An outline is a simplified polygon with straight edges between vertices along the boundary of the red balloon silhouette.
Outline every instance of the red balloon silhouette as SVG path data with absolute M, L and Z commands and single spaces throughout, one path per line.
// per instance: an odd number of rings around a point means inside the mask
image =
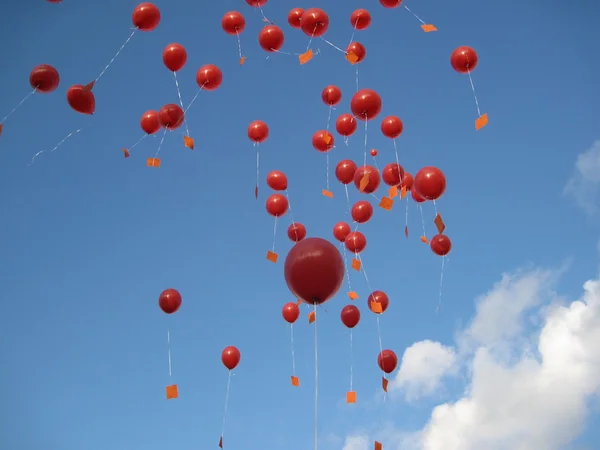
M 337 178 L 341 183 L 346 185 L 352 183 L 354 179 L 355 172 L 357 171 L 357 166 L 353 161 L 349 160 L 342 160 L 337 164 L 335 173 Z
M 374 213 L 373 207 L 367 200 L 362 200 L 357 202 L 352 206 L 351 211 L 351 215 L 353 220 L 358 223 L 365 223 L 370 220 Z
M 339 134 L 346 137 L 350 136 L 356 131 L 357 127 L 357 123 L 355 118 L 350 114 L 345 113 L 345 114 L 340 115 L 336 121 L 336 129 Z
M 341 242 L 344 242 L 346 238 L 351 231 L 351 229 L 348 223 L 344 222 L 339 222 L 334 226 L 333 230 L 333 234 L 336 239 Z
M 378 93 L 371 89 L 362 89 L 355 93 L 351 100 L 351 109 L 355 116 L 360 120 L 371 120 L 377 117 L 382 108 L 382 100 Z
M 230 370 L 234 370 L 240 362 L 241 356 L 240 351 L 234 346 L 227 346 L 223 351 L 221 357 L 222 362 L 226 368 Z
M 368 183 L 362 193 L 371 194 L 375 192 L 378 188 L 380 184 L 381 180 L 379 172 L 377 169 L 371 166 L 367 165 L 368 166 L 362 166 L 357 169 L 354 175 L 354 183 L 358 190 L 360 187 L 360 183 L 364 176 L 368 173 L 369 177 Z
M 432 166 L 428 166 L 419 170 L 415 176 L 414 181 L 414 188 L 421 197 L 428 200 L 437 200 L 442 196 L 446 188 L 446 180 L 445 176 L 441 170 Z
M 247 133 L 250 140 L 255 143 L 262 143 L 268 138 L 269 134 L 269 129 L 266 123 L 260 120 L 257 120 L 250 123 Z
M 168 314 L 172 314 L 178 311 L 180 307 L 182 302 L 182 298 L 180 293 L 174 289 L 170 288 L 165 290 L 160 294 L 159 299 L 159 306 L 164 313 Z
M 159 120 L 161 125 L 165 128 L 169 130 L 173 130 L 179 128 L 183 124 L 184 120 L 184 113 L 180 106 L 176 104 L 167 104 L 162 107 L 159 111 Z
M 406 191 L 410 191 L 411 190 L 413 186 L 414 180 L 413 176 L 409 173 L 408 172 L 404 172 L 404 176 L 402 179 L 401 187 L 405 187 Z
M 278 194 L 273 194 L 268 197 L 266 204 L 266 209 L 269 214 L 275 217 L 280 217 L 284 215 L 288 211 L 289 205 L 288 199 L 284 195 Z
M 347 249 L 351 252 L 356 254 L 361 253 L 365 249 L 367 244 L 366 237 L 362 233 L 358 231 L 348 233 L 346 237 L 344 242 Z
M 332 134 L 328 131 L 324 130 L 319 130 L 313 134 L 312 140 L 312 144 L 314 148 L 320 152 L 327 152 L 334 147 L 334 138 Z
M 284 43 L 284 34 L 282 30 L 275 25 L 267 25 L 261 30 L 259 34 L 258 39 L 260 45 L 265 51 L 270 52 L 275 52 L 281 49 Z
M 223 29 L 227 34 L 232 35 L 238 35 L 242 33 L 245 27 L 246 22 L 244 16 L 240 12 L 236 11 L 230 11 L 225 13 L 222 19 L 221 24 Z
M 395 8 L 400 6 L 402 2 L 402 0 L 379 0 L 381 5 L 385 7 L 386 8 Z
M 354 305 L 346 305 L 341 312 L 341 320 L 343 324 L 347 327 L 351 329 L 355 327 L 359 323 L 360 319 L 360 312 L 359 308 Z
M 223 76 L 222 72 L 216 65 L 210 64 L 206 64 L 199 68 L 196 74 L 196 81 L 199 87 L 207 91 L 212 91 L 217 89 L 222 83 Z
M 466 46 L 461 46 L 456 49 L 452 52 L 450 60 L 452 68 L 457 72 L 463 74 L 471 72 L 475 69 L 478 63 L 478 56 L 476 52 L 473 48 Z
M 402 166 L 396 163 L 388 163 L 384 168 L 382 172 L 382 176 L 384 183 L 390 186 L 396 186 L 400 185 L 404 177 L 404 170 Z
M 68 103 L 73 110 L 82 114 L 92 115 L 95 111 L 95 97 L 92 91 L 82 85 L 72 85 L 67 92 L 67 99 Z
M 268 173 L 266 180 L 268 186 L 272 189 L 276 191 L 285 191 L 288 186 L 288 181 L 286 175 L 280 171 L 275 170 Z
M 153 110 L 150 110 L 145 112 L 142 116 L 140 120 L 140 125 L 143 131 L 149 134 L 154 134 L 159 131 L 161 127 L 158 112 Z
M 403 124 L 399 117 L 395 116 L 388 116 L 383 119 L 381 126 L 381 130 L 383 135 L 391 139 L 395 139 L 399 137 L 403 130 Z
M 288 13 L 288 17 L 287 19 L 290 26 L 297 29 L 301 28 L 301 18 L 304 13 L 304 9 L 300 8 L 294 8 Z
M 321 8 L 310 8 L 304 12 L 301 18 L 301 28 L 304 33 L 310 37 L 321 37 L 327 32 L 329 24 L 329 17 Z
M 370 150 L 370 154 L 372 157 L 376 157 L 378 155 L 378 151 L 376 149 L 372 149 Z
M 387 374 L 389 374 L 395 370 L 397 366 L 398 360 L 396 354 L 391 350 L 385 348 L 378 356 L 378 364 L 381 370 Z
M 259 8 L 263 6 L 267 3 L 267 0 L 246 0 L 247 4 L 255 8 Z
M 438 235 L 433 236 L 430 242 L 430 248 L 436 255 L 441 256 L 445 256 L 449 254 L 451 250 L 452 246 L 451 241 L 446 235 L 440 234 L 436 234 Z
M 187 61 L 187 52 L 185 48 L 181 45 L 177 43 L 173 43 L 166 46 L 163 52 L 162 56 L 164 65 L 172 72 L 176 72 L 183 68 Z
M 421 196 L 416 190 L 413 185 L 410 192 L 411 192 L 411 196 L 416 203 L 422 203 L 426 201 L 426 199 Z
M 29 76 L 29 80 L 31 87 L 40 93 L 50 93 L 57 89 L 61 80 L 58 72 L 53 66 L 46 64 L 42 64 L 33 68 Z
M 160 11 L 157 6 L 152 3 L 145 2 L 136 6 L 132 15 L 132 20 L 134 27 L 144 32 L 154 31 L 160 22 L 161 16 Z
M 387 295 L 382 291 L 377 290 L 371 293 L 368 298 L 367 302 L 369 309 L 373 312 L 375 312 L 372 304 L 377 302 L 380 306 L 381 310 L 382 311 L 375 314 L 381 314 L 386 311 L 389 305 L 389 299 Z
M 288 227 L 287 234 L 289 239 L 294 242 L 298 242 L 302 240 L 306 237 L 307 232 L 305 227 L 302 223 L 294 222 Z
M 295 323 L 299 317 L 300 313 L 300 310 L 297 304 L 293 302 L 288 302 L 283 306 L 282 311 L 282 315 L 285 321 L 291 324 Z
M 346 51 L 346 55 L 351 53 L 355 55 L 357 59 L 356 58 L 355 64 L 362 62 L 365 59 L 366 55 L 366 49 L 363 44 L 362 44 L 358 42 L 351 42 L 347 47 Z
M 337 293 L 342 284 L 344 276 L 344 260 L 335 245 L 324 239 L 314 237 L 302 240 L 292 247 L 286 258 L 284 267 L 285 279 L 289 289 L 296 297 L 309 304 L 320 304 L 325 302 Z
M 357 9 L 353 11 L 350 17 L 350 22 L 353 27 L 358 30 L 363 30 L 369 27 L 371 20 L 371 16 L 369 12 L 365 9 Z
M 321 97 L 323 101 L 326 105 L 333 106 L 338 105 L 342 98 L 342 93 L 339 87 L 333 85 L 329 85 L 324 88 L 322 92 Z

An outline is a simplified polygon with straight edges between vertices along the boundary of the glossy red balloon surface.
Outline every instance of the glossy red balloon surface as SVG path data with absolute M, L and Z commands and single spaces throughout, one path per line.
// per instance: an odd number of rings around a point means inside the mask
M 380 4 L 386 8 L 395 8 L 400 6 L 402 2 L 402 0 L 379 0 Z
M 366 9 L 357 9 L 353 11 L 350 17 L 350 22 L 352 26 L 358 30 L 363 30 L 369 27 L 372 19 L 370 13 Z
M 266 179 L 267 185 L 272 189 L 276 191 L 285 191 L 288 186 L 288 180 L 286 175 L 280 171 L 274 170 L 269 172 Z
M 260 120 L 257 120 L 250 123 L 248 127 L 247 133 L 250 140 L 255 143 L 262 143 L 268 138 L 269 134 L 269 129 L 266 123 Z
M 358 42 L 352 42 L 347 46 L 346 50 L 346 54 L 354 54 L 356 57 L 355 65 L 361 62 L 365 59 L 367 53 L 365 48 L 364 45 Z
M 352 206 L 351 211 L 351 215 L 353 220 L 358 223 L 365 223 L 369 221 L 373 215 L 374 210 L 372 204 L 365 200 L 362 200 L 357 202 Z
M 30 86 L 38 92 L 41 93 L 50 93 L 54 91 L 58 88 L 60 81 L 60 77 L 58 71 L 53 66 L 46 64 L 42 64 L 33 68 L 29 76 Z
M 140 120 L 140 125 L 143 131 L 149 134 L 154 134 L 159 131 L 161 127 L 159 119 L 159 115 L 157 111 L 151 110 L 145 112 L 142 116 Z
M 336 131 L 341 135 L 347 137 L 353 135 L 357 128 L 357 122 L 355 117 L 350 114 L 344 113 L 337 118 L 336 123 Z
M 282 309 L 282 315 L 284 320 L 291 324 L 295 323 L 299 317 L 300 313 L 300 310 L 297 304 L 293 302 L 289 302 L 284 305 Z
M 323 130 L 319 130 L 313 134 L 312 140 L 312 144 L 315 149 L 320 152 L 327 152 L 331 150 L 334 146 L 335 140 L 334 142 L 334 137 L 329 131 Z
M 267 198 L 266 203 L 266 209 L 269 214 L 275 217 L 281 217 L 287 212 L 289 207 L 289 203 L 287 197 L 281 194 L 272 194 Z
M 159 306 L 164 313 L 168 314 L 172 314 L 178 311 L 182 303 L 182 298 L 180 293 L 174 289 L 170 288 L 165 290 L 160 294 L 159 299 Z
M 452 67 L 456 72 L 464 74 L 471 72 L 475 69 L 478 63 L 478 56 L 476 52 L 473 48 L 466 46 L 461 46 L 454 50 L 451 55 L 450 62 Z
M 96 105 L 94 93 L 82 85 L 72 85 L 67 92 L 67 99 L 68 103 L 73 110 L 82 114 L 90 115 L 94 114 Z
M 336 177 L 341 183 L 346 185 L 352 183 L 354 179 L 354 176 L 357 170 L 357 165 L 351 160 L 342 160 L 336 165 L 336 169 L 335 171 Z
M 132 20 L 134 27 L 144 32 L 153 31 L 159 25 L 161 17 L 160 11 L 157 6 L 149 2 L 145 2 L 136 6 L 132 15 Z
M 179 128 L 183 124 L 184 120 L 184 113 L 180 106 L 176 104 L 167 104 L 162 107 L 159 111 L 159 119 L 161 126 L 169 130 L 173 130 Z
M 322 100 L 326 105 L 333 106 L 338 105 L 342 98 L 342 93 L 339 87 L 332 85 L 327 85 L 323 90 L 321 96 Z
M 187 51 L 181 44 L 173 43 L 166 46 L 163 52 L 162 56 L 164 65 L 172 72 L 176 72 L 183 68 L 187 61 Z
M 227 34 L 232 35 L 238 35 L 243 32 L 246 23 L 244 16 L 240 12 L 236 11 L 229 11 L 222 16 L 221 24 L 223 29 Z
M 452 246 L 451 241 L 449 237 L 443 234 L 439 234 L 432 237 L 430 241 L 430 247 L 433 252 L 434 253 L 439 256 L 445 256 L 449 254 L 451 250 Z
M 349 251 L 356 254 L 361 253 L 366 247 L 367 243 L 366 238 L 363 233 L 358 231 L 354 231 L 349 233 L 346 237 L 344 242 L 347 249 Z
M 373 307 L 373 303 L 378 303 L 381 309 L 381 313 L 375 313 L 377 314 L 381 314 L 386 311 L 389 305 L 389 299 L 387 295 L 382 291 L 377 290 L 372 292 L 369 296 L 367 302 L 369 309 L 373 312 L 375 312 Z
M 396 186 L 400 185 L 403 179 L 404 175 L 404 170 L 402 166 L 394 162 L 395 163 L 390 163 L 385 166 L 382 172 L 382 176 L 384 183 L 390 186 Z
M 359 308 L 354 305 L 346 305 L 342 310 L 340 315 L 342 323 L 347 327 L 351 329 L 355 327 L 359 323 L 360 319 L 360 312 Z
M 230 370 L 234 370 L 240 362 L 241 356 L 240 351 L 234 346 L 227 346 L 223 351 L 221 357 L 222 362 L 225 367 Z
M 292 27 L 297 29 L 301 28 L 301 18 L 304 13 L 304 9 L 300 8 L 293 8 L 288 14 L 287 21 L 288 19 L 288 24 Z
M 386 116 L 382 121 L 381 126 L 381 130 L 383 135 L 391 139 L 395 139 L 399 137 L 403 130 L 403 123 L 399 117 L 395 116 Z
M 294 222 L 288 227 L 287 234 L 289 239 L 294 242 L 298 242 L 302 240 L 306 237 L 307 232 L 305 226 L 298 222 Z
M 311 8 L 306 10 L 302 16 L 300 22 L 302 31 L 307 35 L 311 37 L 321 37 L 327 32 L 329 25 L 329 18 L 325 11 L 319 8 Z
M 344 242 L 346 238 L 351 231 L 350 225 L 348 223 L 344 222 L 340 222 L 336 223 L 333 229 L 333 234 L 336 239 L 341 242 Z
M 440 169 L 432 166 L 427 166 L 418 171 L 414 178 L 414 185 L 413 187 L 421 197 L 427 200 L 437 200 L 443 195 L 446 189 L 446 177 Z
M 260 45 L 265 51 L 270 52 L 275 52 L 281 49 L 284 43 L 284 34 L 282 30 L 275 25 L 267 25 L 261 30 L 259 34 L 258 39 Z
M 381 179 L 379 172 L 375 167 L 369 165 L 358 167 L 354 175 L 354 183 L 357 189 L 360 189 L 360 183 L 364 176 L 368 173 L 369 177 L 368 182 L 366 186 L 363 191 L 363 193 L 368 194 L 372 194 L 377 190 L 380 185 Z
M 381 370 L 387 374 L 392 373 L 396 368 L 398 363 L 398 359 L 394 351 L 388 349 L 384 349 L 378 356 L 378 364 Z
M 355 93 L 351 100 L 351 109 L 354 115 L 360 120 L 372 120 L 376 118 L 382 109 L 382 100 L 378 93 L 371 89 L 362 89 Z
M 222 83 L 223 77 L 222 71 L 216 65 L 210 64 L 206 64 L 199 68 L 196 74 L 196 81 L 199 87 L 207 91 L 211 91 L 215 90 L 220 87 Z

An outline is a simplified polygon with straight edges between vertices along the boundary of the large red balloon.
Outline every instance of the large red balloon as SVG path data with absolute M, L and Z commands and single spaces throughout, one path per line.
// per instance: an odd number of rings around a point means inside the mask
M 472 72 L 476 67 L 478 63 L 478 56 L 476 52 L 473 48 L 466 46 L 461 46 L 454 50 L 451 56 L 450 60 L 452 68 L 457 72 L 462 74 Z
M 358 42 L 352 42 L 347 46 L 346 53 L 347 55 L 352 53 L 356 56 L 356 60 L 354 63 L 356 64 L 361 62 L 365 59 L 366 55 L 366 49 L 363 44 L 362 44 Z
M 343 324 L 347 327 L 351 329 L 355 327 L 359 323 L 360 319 L 360 312 L 359 308 L 354 305 L 346 305 L 341 312 L 341 320 Z
M 140 120 L 140 125 L 143 131 L 149 134 L 154 134 L 159 131 L 161 126 L 160 124 L 158 111 L 150 110 L 145 112 L 142 116 Z
M 247 4 L 255 8 L 259 8 L 263 6 L 267 3 L 267 0 L 246 0 Z
M 360 253 L 365 249 L 367 244 L 366 237 L 362 233 L 358 231 L 354 231 L 349 233 L 346 237 L 344 242 L 347 249 L 351 252 L 356 254 Z
M 415 176 L 414 181 L 414 188 L 421 197 L 427 200 L 437 200 L 442 196 L 446 188 L 446 180 L 445 176 L 441 170 L 432 166 L 428 166 L 419 170 Z
M 33 68 L 29 76 L 29 80 L 31 87 L 40 93 L 50 93 L 57 89 L 61 80 L 58 72 L 53 66 L 46 64 L 42 64 Z
M 222 362 L 226 368 L 230 370 L 234 370 L 240 362 L 241 356 L 240 351 L 234 346 L 227 346 L 223 351 L 221 357 Z
M 269 129 L 266 123 L 260 120 L 257 120 L 250 123 L 248 127 L 247 133 L 250 140 L 255 143 L 262 143 L 268 138 L 269 134 Z
M 371 120 L 377 117 L 382 108 L 382 100 L 378 93 L 371 89 L 362 89 L 355 93 L 351 100 L 351 110 L 358 119 L 363 120 Z
M 452 246 L 451 241 L 447 236 L 442 234 L 437 235 L 433 236 L 430 242 L 430 248 L 436 255 L 441 256 L 445 256 L 449 254 L 451 250 Z
M 416 190 L 413 185 L 410 191 L 411 192 L 411 196 L 416 203 L 422 203 L 426 201 L 426 199 L 421 196 Z
M 157 6 L 152 3 L 145 2 L 136 6 L 132 15 L 132 20 L 134 27 L 144 32 L 148 32 L 157 28 L 161 18 L 160 11 Z
M 333 85 L 329 85 L 324 88 L 322 92 L 321 97 L 323 101 L 326 105 L 333 106 L 338 105 L 342 98 L 342 93 L 339 87 Z
M 407 172 L 404 172 L 404 176 L 402 179 L 401 187 L 405 187 L 406 191 L 410 191 L 412 189 L 414 181 L 413 175 Z
M 161 125 L 165 128 L 169 130 L 173 130 L 179 128 L 183 124 L 184 120 L 184 113 L 180 106 L 176 104 L 167 104 L 162 107 L 159 111 L 159 120 Z
M 387 295 L 382 291 L 373 291 L 369 296 L 367 302 L 369 308 L 372 312 L 376 312 L 374 310 L 373 303 L 377 303 L 380 305 L 381 313 L 377 312 L 376 314 L 381 314 L 386 311 L 389 305 L 389 299 Z
M 244 16 L 240 12 L 236 11 L 228 11 L 222 18 L 221 24 L 223 29 L 227 34 L 232 35 L 237 35 L 241 34 L 245 27 L 246 22 Z
M 403 179 L 404 175 L 404 170 L 402 166 L 396 163 L 388 163 L 384 168 L 382 172 L 382 176 L 384 183 L 390 186 L 396 186 L 400 185 Z
M 353 220 L 358 223 L 365 223 L 369 221 L 373 215 L 374 209 L 373 211 L 373 206 L 367 200 L 362 200 L 357 202 L 352 206 L 351 211 L 351 215 Z
M 357 167 L 355 163 L 351 160 L 342 160 L 337 164 L 335 172 L 337 180 L 346 185 L 352 183 L 354 179 L 355 172 L 357 171 Z
M 182 298 L 180 293 L 174 289 L 170 288 L 165 290 L 160 294 L 159 299 L 159 306 L 164 313 L 168 314 L 172 314 L 178 311 L 182 303 Z
M 297 29 L 301 28 L 301 18 L 304 13 L 304 9 L 300 8 L 294 8 L 288 13 L 288 17 L 287 19 L 290 26 Z
M 275 217 L 281 217 L 287 212 L 289 207 L 289 203 L 287 197 L 281 194 L 272 194 L 267 198 L 266 205 L 266 209 L 269 214 Z
M 375 149 L 371 149 L 370 151 L 370 155 L 375 158 L 378 155 L 378 151 Z
M 166 46 L 163 52 L 162 56 L 164 65 L 172 72 L 176 72 L 183 68 L 187 61 L 187 52 L 185 48 L 181 45 L 177 43 L 173 43 Z
M 258 39 L 260 45 L 265 51 L 270 52 L 274 52 L 279 51 L 282 47 L 284 43 L 284 34 L 282 30 L 275 25 L 267 25 L 261 30 L 259 34 Z
M 386 8 L 395 8 L 400 6 L 402 2 L 402 0 L 379 0 L 381 5 L 385 7 Z
M 378 364 L 381 370 L 387 374 L 389 374 L 395 370 L 398 363 L 398 359 L 395 353 L 391 350 L 385 348 L 378 356 Z
M 222 71 L 216 65 L 210 64 L 206 64 L 199 68 L 196 74 L 196 81 L 199 87 L 204 90 L 208 91 L 212 91 L 217 89 L 222 84 L 223 76 Z
M 388 116 L 383 119 L 381 126 L 381 130 L 383 135 L 391 139 L 395 139 L 399 137 L 403 130 L 403 124 L 400 118 L 396 116 Z
M 288 186 L 288 182 L 287 177 L 284 173 L 280 171 L 275 170 L 268 173 L 266 180 L 268 186 L 272 189 L 276 191 L 285 191 Z
M 355 118 L 350 114 L 345 113 L 345 114 L 340 115 L 336 121 L 336 129 L 339 134 L 346 137 L 351 136 L 356 131 L 357 127 L 357 123 Z
M 312 144 L 314 148 L 320 152 L 327 152 L 331 150 L 334 146 L 334 138 L 332 134 L 328 131 L 324 130 L 319 130 L 313 134 L 312 140 Z
M 95 97 L 92 91 L 82 85 L 72 85 L 67 92 L 67 99 L 68 103 L 73 110 L 82 114 L 92 115 L 95 111 Z
M 288 302 L 283 306 L 282 311 L 282 315 L 285 321 L 291 324 L 295 323 L 299 317 L 300 313 L 300 310 L 297 304 L 293 302 Z
M 298 242 L 302 240 L 306 237 L 307 232 L 305 227 L 302 223 L 294 222 L 288 227 L 287 234 L 289 239 L 294 242 Z
M 310 8 L 304 12 L 301 18 L 301 30 L 307 35 L 311 37 L 321 37 L 327 32 L 329 24 L 329 17 L 321 8 Z
M 378 188 L 380 184 L 381 180 L 379 172 L 376 168 L 368 165 L 366 166 L 362 166 L 357 169 L 354 175 L 354 183 L 358 190 L 360 187 L 360 183 L 364 176 L 368 173 L 369 179 L 367 184 L 362 193 L 371 194 L 375 192 Z
M 371 20 L 371 16 L 369 12 L 365 9 L 357 9 L 353 11 L 350 17 L 350 22 L 353 27 L 358 30 L 363 30 L 369 27 Z
M 333 234 L 335 238 L 339 241 L 343 243 L 348 235 L 350 234 L 351 230 L 350 226 L 348 223 L 344 222 L 339 222 L 334 226 L 333 230 Z
M 320 304 L 325 302 L 335 295 L 341 287 L 344 277 L 344 260 L 335 245 L 324 239 L 314 237 L 302 240 L 292 247 L 286 258 L 284 267 L 285 279 L 289 289 L 296 297 L 309 304 Z

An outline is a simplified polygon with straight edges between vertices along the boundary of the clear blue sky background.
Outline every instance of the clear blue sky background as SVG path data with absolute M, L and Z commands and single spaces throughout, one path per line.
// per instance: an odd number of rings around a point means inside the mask
M 54 95 L 36 95 L 6 122 L 0 142 L 0 250 L 2 389 L 0 447 L 13 450 L 195 449 L 216 447 L 220 433 L 227 373 L 219 358 L 226 345 L 238 345 L 243 358 L 233 380 L 225 448 L 302 450 L 312 445 L 313 332 L 303 316 L 296 329 L 296 356 L 302 389 L 290 388 L 291 361 L 288 328 L 279 315 L 283 303 L 293 300 L 283 280 L 283 257 L 291 245 L 284 233 L 291 218 L 285 216 L 276 241 L 282 260 L 275 266 L 264 259 L 272 240 L 273 219 L 265 213 L 266 184 L 255 201 L 255 152 L 245 133 L 248 123 L 257 118 L 268 122 L 272 134 L 262 148 L 262 175 L 275 168 L 288 174 L 294 218 L 306 225 L 309 235 L 330 238 L 333 223 L 348 219 L 342 187 L 334 183 L 335 201 L 323 197 L 325 157 L 311 148 L 311 133 L 326 126 L 327 110 L 319 95 L 325 84 L 338 84 L 345 96 L 336 113 L 346 112 L 355 87 L 354 71 L 341 54 L 317 40 L 321 54 L 302 68 L 296 58 L 278 54 L 268 59 L 256 42 L 262 19 L 243 0 L 218 2 L 158 1 L 164 19 L 153 33 L 138 33 L 96 87 L 97 113 L 92 118 L 76 114 L 66 103 L 67 87 L 94 79 L 128 35 L 135 1 L 67 1 L 57 6 L 41 0 L 11 4 L 0 17 L 0 41 L 4 43 L 0 101 L 3 116 L 28 93 L 28 72 L 37 64 L 50 63 L 59 69 L 62 83 Z M 286 14 L 294 6 L 321 6 L 331 17 L 328 39 L 344 47 L 352 34 L 348 15 L 357 7 L 369 8 L 374 19 L 371 28 L 356 35 L 369 52 L 360 68 L 361 86 L 375 89 L 383 96 L 383 115 L 398 114 L 406 127 L 399 141 L 402 162 L 409 172 L 432 163 L 448 176 L 448 193 L 437 203 L 455 247 L 445 277 L 443 314 L 435 315 L 441 261 L 417 240 L 421 222 L 413 203 L 409 214 L 412 239 L 404 239 L 404 204 L 387 213 L 381 209 L 363 229 L 369 241 L 363 258 L 373 287 L 388 292 L 392 302 L 382 321 L 384 345 L 401 355 L 406 346 L 425 337 L 450 343 L 455 327 L 473 314 L 473 297 L 487 290 L 502 272 L 529 263 L 559 265 L 565 258 L 576 257 L 562 290 L 577 295 L 584 280 L 595 274 L 597 230 L 560 194 L 577 155 L 597 139 L 598 63 L 594 50 L 597 6 L 591 3 L 412 0 L 406 4 L 440 29 L 438 33 L 424 34 L 407 10 L 384 10 L 376 0 L 294 2 L 270 0 L 265 9 L 267 16 L 284 27 L 286 52 L 303 51 L 308 37 L 287 26 Z M 375 319 L 366 309 L 367 285 L 353 273 L 364 318 L 355 333 L 356 388 L 364 404 L 349 408 L 342 401 L 349 382 L 348 338 L 338 316 L 347 299 L 340 293 L 321 315 L 321 435 L 342 435 L 370 418 L 387 418 L 407 428 L 421 426 L 430 409 L 395 403 L 375 410 L 369 400 L 380 386 Z M 120 150 L 140 138 L 139 119 L 143 111 L 178 101 L 173 79 L 160 58 L 163 47 L 174 41 L 188 48 L 189 61 L 179 75 L 185 104 L 196 94 L 195 71 L 205 63 L 217 64 L 225 74 L 221 89 L 202 94 L 187 116 L 197 150 L 183 148 L 180 130 L 166 135 L 160 170 L 145 167 L 145 159 L 155 153 L 159 139 L 147 139 L 125 161 Z M 467 78 L 451 71 L 448 57 L 455 47 L 466 44 L 475 47 L 481 57 L 474 78 L 483 110 L 490 114 L 490 126 L 474 132 L 475 107 Z M 236 8 L 248 19 L 242 41 L 248 62 L 239 67 L 235 39 L 220 30 L 221 15 Z M 184 305 L 176 315 L 167 318 L 157 307 L 158 293 L 169 286 L 181 291 Z M 165 402 L 164 387 L 168 384 L 166 330 L 172 329 L 173 381 L 179 384 L 181 399 Z M 331 154 L 333 164 L 344 158 L 362 159 L 361 129 L 346 148 L 340 138 Z M 369 133 L 369 146 L 380 149 L 379 166 L 393 160 L 393 146 L 376 126 Z M 83 131 L 27 168 L 30 158 L 82 126 Z

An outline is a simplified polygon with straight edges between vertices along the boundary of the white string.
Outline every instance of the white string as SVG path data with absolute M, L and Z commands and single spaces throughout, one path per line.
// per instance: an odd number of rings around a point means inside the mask
M 441 268 L 440 281 L 439 294 L 438 305 L 435 312 L 439 312 L 441 309 L 442 297 L 442 293 L 444 274 L 444 269 L 446 256 L 442 256 Z
M 382 361 L 383 359 L 383 350 L 381 334 L 380 323 L 380 317 L 378 313 L 376 317 L 376 318 L 378 334 L 378 338 L 380 351 L 380 355 L 382 356 Z M 384 397 L 383 399 L 385 403 L 387 396 L 387 392 L 384 391 Z M 384 379 L 385 377 L 385 371 L 384 373 Z
M 357 65 L 356 67 L 356 89 L 357 93 L 359 89 L 359 69 Z
M 314 307 L 315 320 L 314 323 L 314 340 L 315 370 L 315 387 L 314 424 L 314 450 L 318 450 L 318 337 L 317 326 L 316 311 L 317 305 L 315 302 Z
M 157 158 L 164 142 L 166 135 L 167 131 L 166 127 L 161 138 L 161 140 L 158 147 L 157 151 L 155 155 L 155 158 Z
M 351 207 L 350 202 L 348 189 L 347 184 L 344 184 L 345 191 L 347 203 L 349 213 L 351 211 Z
M 259 163 L 260 159 L 259 154 L 259 147 L 258 143 L 255 143 L 256 147 L 257 147 L 256 158 L 256 186 L 257 190 L 259 186 Z
M 272 252 L 275 253 L 275 244 L 277 228 L 277 216 L 275 216 L 274 221 L 273 238 Z
M 137 30 L 137 28 L 135 28 L 124 43 L 122 45 L 117 52 L 105 67 L 94 81 L 96 84 L 99 80 L 104 74 L 119 55 L 135 34 Z
M 224 410 L 223 421 L 222 426 L 221 439 L 223 439 L 224 435 L 228 405 L 230 390 L 231 380 L 232 376 L 232 372 L 230 369 L 229 371 L 227 384 L 226 393 Z
M 200 94 L 203 90 L 204 86 L 206 83 L 206 81 L 199 89 L 195 95 L 190 103 L 184 111 L 184 114 L 187 113 L 187 112 L 194 103 Z
M 364 146 L 364 167 L 366 167 L 367 163 L 367 147 L 368 141 L 367 137 L 368 127 L 368 120 L 365 120 L 365 127 Z
M 172 364 L 171 351 L 171 347 L 170 330 L 168 330 L 167 333 L 168 353 L 168 359 L 169 377 L 173 376 L 172 375 Z
M 290 324 L 291 344 L 292 364 L 292 375 L 296 376 L 295 375 L 296 373 L 295 360 L 294 341 L 294 339 L 293 324 Z
M 183 104 L 182 98 L 176 72 L 173 72 L 173 75 L 177 91 L 180 104 L 182 110 L 186 110 Z M 185 115 L 184 116 L 184 124 L 188 138 L 190 135 L 189 130 L 187 122 Z
M 424 218 L 422 206 L 422 203 L 418 203 L 419 208 L 421 217 L 422 226 L 423 232 L 423 236 L 427 237 L 426 236 L 426 232 Z
M 469 72 L 467 72 L 471 87 L 473 93 L 476 106 L 479 118 L 481 115 L 481 113 L 479 104 L 475 89 L 470 70 L 467 71 Z
M 2 124 L 14 113 L 18 110 L 18 108 L 22 106 L 32 95 L 36 93 L 37 89 L 38 88 L 35 88 L 26 96 L 8 113 L 0 122 L 0 124 Z
M 352 329 L 350 329 L 350 390 L 352 393 L 353 389 L 353 336 Z

